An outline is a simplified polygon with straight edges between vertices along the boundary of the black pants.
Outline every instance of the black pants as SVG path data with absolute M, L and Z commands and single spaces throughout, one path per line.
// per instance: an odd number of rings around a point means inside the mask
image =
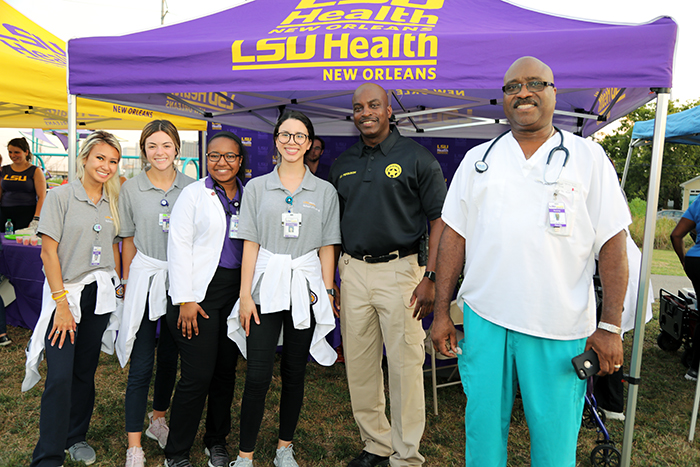
M 177 374 L 177 367 L 178 351 L 164 317 L 156 321 L 150 321 L 149 316 L 149 307 L 147 298 L 144 314 L 132 348 L 125 400 L 125 424 L 126 432 L 142 432 L 147 405 L 148 393 L 153 370 L 156 346 L 156 337 L 157 323 L 161 323 L 160 337 L 158 341 L 157 366 L 154 387 L 153 409 L 161 411 L 166 411 L 169 405 Z
M 32 220 L 36 211 L 36 204 L 24 206 L 4 207 L 0 208 L 0 230 L 5 233 L 5 225 L 8 219 L 12 220 L 14 232 L 15 231 L 28 227 Z
M 258 305 L 259 325 L 252 321 L 247 342 L 247 374 L 241 409 L 240 444 L 239 449 L 244 452 L 253 452 L 264 413 L 265 400 L 272 377 L 276 349 L 281 330 L 283 330 L 283 346 L 281 366 L 282 389 L 280 398 L 279 421 L 279 440 L 292 441 L 303 402 L 305 371 L 315 324 L 312 312 L 310 329 L 300 330 L 295 329 L 290 311 L 262 314 Z
M 40 426 L 40 437 L 33 454 L 32 467 L 56 467 L 62 465 L 65 457 L 64 450 L 76 443 L 85 440 L 94 406 L 95 394 L 94 377 L 98 363 L 102 337 L 112 314 L 95 315 L 97 284 L 91 283 L 83 288 L 80 302 L 81 314 L 81 321 L 77 326 L 74 345 L 67 336 L 62 349 L 58 349 L 58 343 L 53 347 L 48 335 L 53 327 L 53 317 L 50 323 L 45 338 L 47 369 L 46 381 L 41 403 Z
M 199 333 L 188 340 L 177 327 L 179 307 L 169 306 L 166 316 L 168 325 L 180 353 L 181 365 L 181 377 L 177 384 L 172 403 L 170 422 L 170 430 L 165 451 L 166 458 L 178 461 L 189 458 L 189 451 L 194 441 L 207 397 L 208 401 L 206 427 L 204 442 L 207 447 L 219 444 L 225 444 L 231 425 L 231 406 L 233 398 L 236 368 L 239 351 L 236 344 L 227 336 L 227 325 L 226 320 L 239 296 L 240 282 L 240 269 L 234 270 L 218 267 L 209 285 L 204 300 L 199 304 L 210 318 L 205 320 L 201 315 L 197 317 Z

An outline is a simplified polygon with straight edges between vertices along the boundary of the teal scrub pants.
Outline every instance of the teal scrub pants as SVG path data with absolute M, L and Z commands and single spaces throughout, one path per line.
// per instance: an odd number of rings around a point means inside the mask
M 576 449 L 584 402 L 585 382 L 578 379 L 571 363 L 573 357 L 583 352 L 586 339 L 568 340 L 555 340 L 530 336 L 498 326 L 478 316 L 464 303 L 464 340 L 460 341 L 462 354 L 459 358 L 459 368 L 467 401 L 465 413 L 466 445 L 466 467 L 505 467 L 507 462 L 507 445 L 511 414 L 517 387 L 520 387 L 525 415 L 530 434 L 532 467 L 574 467 L 576 463 Z

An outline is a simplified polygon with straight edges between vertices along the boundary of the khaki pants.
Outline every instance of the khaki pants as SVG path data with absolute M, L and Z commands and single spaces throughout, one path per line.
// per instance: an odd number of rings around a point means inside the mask
M 409 306 L 412 293 L 422 277 L 423 269 L 417 264 L 417 255 L 412 255 L 385 263 L 368 264 L 344 253 L 339 264 L 341 279 L 341 329 L 345 354 L 345 361 L 353 411 L 366 451 L 381 456 L 391 456 L 391 466 L 421 466 L 425 459 L 418 451 L 425 424 L 425 405 L 422 367 L 425 357 L 423 340 L 425 336 L 421 323 L 412 317 L 413 307 Z M 391 425 L 386 417 L 383 373 L 381 365 L 383 343 L 386 347 L 389 375 L 389 390 L 391 406 Z

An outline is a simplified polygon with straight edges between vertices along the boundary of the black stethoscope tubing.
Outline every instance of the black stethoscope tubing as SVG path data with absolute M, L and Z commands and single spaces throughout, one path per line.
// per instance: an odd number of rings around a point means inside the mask
M 488 169 L 488 165 L 486 162 L 487 157 L 493 147 L 500 139 L 512 130 L 507 130 L 507 131 L 498 136 L 490 145 L 481 160 L 475 162 L 475 169 L 477 173 L 485 173 Z M 563 132 L 555 126 L 552 127 L 560 134 L 560 141 L 559 145 L 552 149 L 549 153 L 547 158 L 546 165 L 550 164 L 551 159 L 556 151 L 563 151 L 565 155 L 564 162 L 562 168 L 566 166 L 569 156 L 569 150 L 563 145 L 564 141 Z

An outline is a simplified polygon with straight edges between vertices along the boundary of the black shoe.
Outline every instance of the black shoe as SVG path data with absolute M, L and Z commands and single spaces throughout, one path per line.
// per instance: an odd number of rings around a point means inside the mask
M 698 370 L 692 369 L 692 368 L 688 370 L 685 376 L 685 379 L 691 381 L 697 381 L 698 377 Z
M 9 337 L 10 336 L 5 335 L 0 337 L 0 346 L 7 346 L 13 343 Z
M 183 459 L 177 462 L 173 459 L 166 459 L 164 465 L 166 467 L 193 467 L 189 460 L 190 459 Z
M 381 467 L 389 465 L 389 457 L 379 456 L 368 452 L 363 450 L 361 454 L 350 462 L 347 467 L 370 467 L 381 466 Z
M 205 453 L 209 458 L 208 463 L 208 467 L 228 467 L 230 460 L 229 455 L 224 445 L 214 445 L 209 448 L 205 448 Z

